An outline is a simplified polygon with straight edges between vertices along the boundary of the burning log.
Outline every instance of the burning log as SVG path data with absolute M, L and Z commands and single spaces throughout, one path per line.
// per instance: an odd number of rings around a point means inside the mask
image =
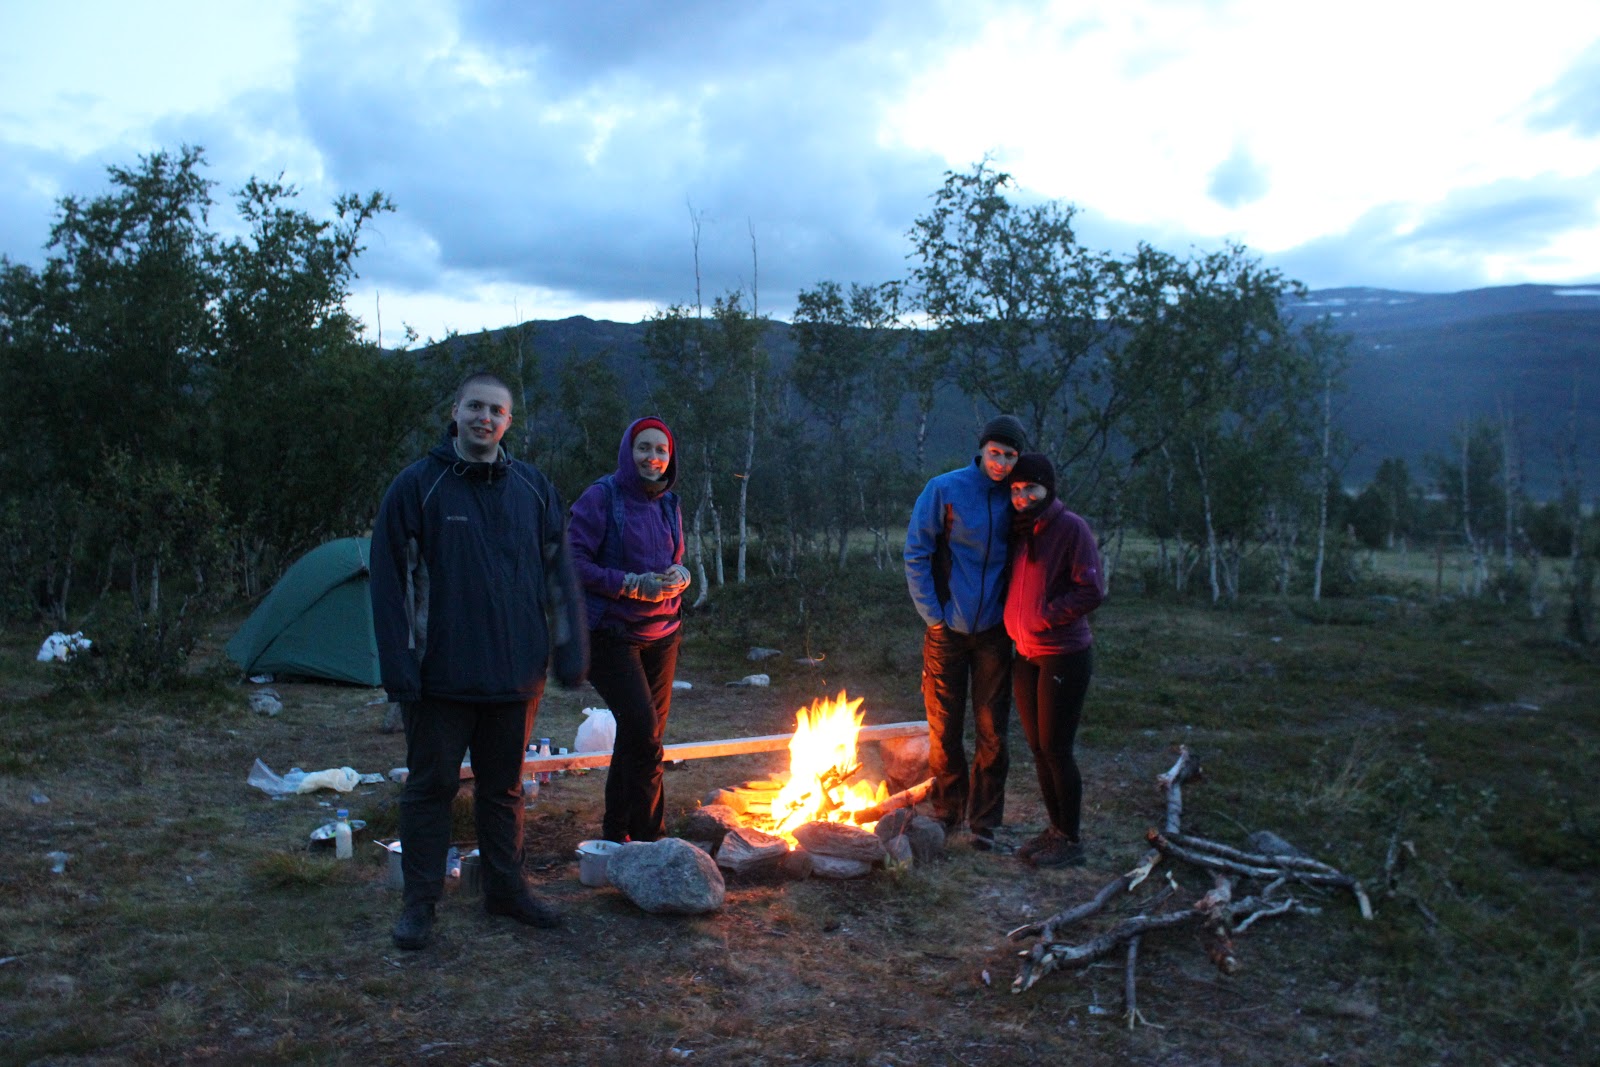
M 894 794 L 871 807 L 852 813 L 853 821 L 858 825 L 877 822 L 892 811 L 913 807 L 927 800 L 933 790 L 934 778 L 928 778 L 923 782 Z

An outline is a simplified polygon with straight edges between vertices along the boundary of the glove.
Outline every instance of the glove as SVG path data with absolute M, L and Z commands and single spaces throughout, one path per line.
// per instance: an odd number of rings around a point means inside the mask
M 663 575 L 669 595 L 678 595 L 688 588 L 692 580 L 689 570 L 681 564 L 673 564 Z
M 666 591 L 663 584 L 663 576 L 655 573 L 637 574 L 630 573 L 625 576 L 622 594 L 646 602 L 655 603 L 666 599 L 671 594 Z

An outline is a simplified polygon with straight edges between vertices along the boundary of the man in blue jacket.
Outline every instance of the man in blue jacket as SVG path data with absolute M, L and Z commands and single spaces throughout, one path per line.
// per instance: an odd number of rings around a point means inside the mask
M 935 783 L 931 799 L 935 814 L 951 830 L 966 821 L 974 848 L 987 851 L 994 847 L 994 830 L 1003 822 L 1005 785 L 1009 764 L 1007 741 L 1011 700 L 1012 645 L 1003 625 L 1008 532 L 1010 527 L 1008 476 L 1028 441 L 1019 419 L 1000 414 L 980 432 L 978 454 L 968 466 L 932 478 L 918 497 L 909 523 L 904 554 L 906 574 L 913 603 L 927 625 L 923 645 L 922 692 L 929 729 L 929 767 Z M 969 771 L 964 748 L 965 710 L 970 685 L 977 748 Z
M 373 530 L 370 587 L 382 682 L 390 700 L 402 704 L 409 771 L 399 806 L 405 905 L 391 936 L 401 949 L 421 949 L 428 943 L 444 882 L 453 801 L 458 791 L 463 756 L 470 751 L 474 777 L 474 812 L 483 869 L 485 911 L 547 928 L 560 922 L 557 912 L 530 892 L 523 871 L 523 806 L 520 784 L 523 759 L 551 663 L 560 685 L 579 685 L 586 673 L 587 633 L 566 539 L 564 503 L 547 477 L 529 464 L 509 458 L 500 443 L 512 421 L 512 396 L 504 381 L 492 374 L 472 374 L 458 387 L 445 440 L 398 475 L 385 495 Z

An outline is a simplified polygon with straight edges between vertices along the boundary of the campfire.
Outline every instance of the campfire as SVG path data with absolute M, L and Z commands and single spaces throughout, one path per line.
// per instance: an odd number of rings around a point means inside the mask
M 766 750 L 789 749 L 789 771 L 713 792 L 683 827 L 688 838 L 713 841 L 717 866 L 740 874 L 780 866 L 789 877 L 859 878 L 887 859 L 909 863 L 920 847 L 924 860 L 943 848 L 943 831 L 927 818 L 915 844 L 906 836 L 914 817 L 913 806 L 928 798 L 932 779 L 891 795 L 887 765 L 885 781 L 869 781 L 857 749 L 860 743 L 898 744 L 927 730 L 922 722 L 863 727 L 862 700 L 841 691 L 836 698 L 816 700 L 798 711 L 793 734 L 717 743 L 720 750 L 757 744 Z
M 888 800 L 887 786 L 880 781 L 876 788 L 862 781 L 850 781 L 862 768 L 857 756 L 857 740 L 863 716 L 860 710 L 863 698 L 849 699 L 843 690 L 834 700 L 819 699 L 797 713 L 797 727 L 789 744 L 790 762 L 788 779 L 771 803 L 768 825 L 757 827 L 795 844 L 793 830 L 811 821 L 863 823 L 854 816 Z

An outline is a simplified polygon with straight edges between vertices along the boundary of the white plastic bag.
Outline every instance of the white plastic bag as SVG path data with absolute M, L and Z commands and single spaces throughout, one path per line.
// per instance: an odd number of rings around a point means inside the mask
M 82 635 L 81 631 L 68 635 L 58 631 L 53 633 L 45 639 L 36 657 L 37 662 L 68 661 L 79 652 L 87 651 L 93 643 Z
M 328 788 L 343 792 L 352 791 L 363 777 L 351 767 L 345 767 L 307 773 L 296 767 L 280 777 L 276 774 L 257 757 L 247 779 L 247 783 L 274 796 L 280 796 L 313 792 L 319 789 Z
M 362 774 L 347 766 L 306 773 L 297 787 L 298 793 L 307 793 L 326 788 L 341 792 L 350 792 L 361 782 Z
M 612 711 L 607 708 L 582 708 L 585 720 L 578 728 L 573 747 L 573 753 L 613 752 L 616 733 L 616 722 Z

